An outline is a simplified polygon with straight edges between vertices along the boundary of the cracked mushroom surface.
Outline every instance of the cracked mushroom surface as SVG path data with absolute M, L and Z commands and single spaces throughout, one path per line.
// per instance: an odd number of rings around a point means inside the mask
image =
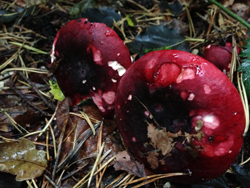
M 135 157 L 154 173 L 185 172 L 189 172 L 191 176 L 174 177 L 173 180 L 182 183 L 197 183 L 209 180 L 217 177 L 226 171 L 235 160 L 243 144 L 243 133 L 245 125 L 245 119 L 243 107 L 240 96 L 234 85 L 230 81 L 227 76 L 223 73 L 211 63 L 200 57 L 183 51 L 173 50 L 159 50 L 147 54 L 135 62 L 126 72 L 121 80 L 117 90 L 115 108 L 117 123 L 120 132 L 125 144 Z
M 104 116 L 109 117 L 113 116 L 114 110 L 114 100 L 117 86 L 122 76 L 126 71 L 126 70 L 131 64 L 131 60 L 129 51 L 124 43 L 114 31 L 103 23 L 90 23 L 85 17 L 80 19 L 70 21 L 58 31 L 53 43 L 51 55 L 51 61 L 57 82 L 65 96 L 71 97 L 74 105 L 90 96 L 101 112 Z

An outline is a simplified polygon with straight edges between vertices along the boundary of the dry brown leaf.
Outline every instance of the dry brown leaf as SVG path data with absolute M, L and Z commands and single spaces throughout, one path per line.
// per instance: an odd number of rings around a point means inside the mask
M 8 125 L 8 129 L 5 129 L 5 132 L 9 132 L 15 129 L 12 125 L 11 121 L 6 115 L 3 111 L 4 111 L 16 122 L 23 127 L 26 128 L 33 124 L 34 124 L 40 120 L 43 116 L 37 111 L 33 108 L 28 105 L 20 99 L 20 97 L 15 96 L 12 92 L 6 91 L 5 93 L 0 96 L 0 105 L 2 109 L 0 113 L 0 126 L 4 127 L 4 126 Z M 31 102 L 34 99 L 34 95 L 29 98 Z
M 171 133 L 166 131 L 166 128 L 164 128 L 161 130 L 157 130 L 154 126 L 153 124 L 148 124 L 148 137 L 150 138 L 152 143 L 154 147 L 162 151 L 162 154 L 165 155 L 169 154 L 172 150 L 174 144 L 172 139 L 179 136 L 176 134 Z
M 81 111 L 88 115 L 88 117 L 94 125 L 98 122 L 101 122 L 103 118 L 100 113 L 98 109 L 95 105 L 87 104 L 78 107 L 74 107 L 74 112 L 70 113 L 69 105 L 71 101 L 66 101 L 64 100 L 59 107 L 57 111 L 56 118 L 57 116 L 56 126 L 57 128 L 55 129 L 56 135 L 60 135 L 63 127 L 65 127 L 64 139 L 63 139 L 61 152 L 60 153 L 58 166 L 59 169 L 66 168 L 67 166 L 75 161 L 74 165 L 71 165 L 69 172 L 78 169 L 76 174 L 75 172 L 75 177 L 82 177 L 86 175 L 92 169 L 98 153 L 97 145 L 98 139 L 98 135 L 101 128 L 96 128 L 96 135 L 91 135 L 92 131 L 88 123 L 84 117 L 80 117 L 79 111 Z M 105 153 L 110 150 L 112 151 L 102 162 L 103 165 L 106 162 L 120 151 L 124 149 L 121 142 L 119 137 L 117 137 L 116 128 L 116 124 L 114 120 L 110 119 L 104 119 L 103 122 L 102 137 L 102 141 L 106 143 L 102 152 Z M 83 167 L 82 169 L 83 164 L 88 164 Z M 113 165 L 112 161 L 109 165 Z M 81 142 L 85 139 L 84 143 Z
M 148 157 L 147 155 L 147 160 L 150 165 L 152 169 L 156 169 L 159 165 L 159 161 L 158 158 L 159 154 L 156 152 L 149 152 Z
M 56 125 L 55 130 L 54 130 L 56 134 L 62 133 L 61 132 L 64 127 L 68 122 L 70 115 L 69 116 L 70 106 L 70 102 L 71 102 L 70 98 L 67 97 L 59 104 L 58 109 L 56 113 Z
M 42 150 L 37 150 L 34 145 L 30 140 L 22 138 L 22 139 L 17 142 L 0 143 L 0 171 L 10 173 L 14 175 L 16 175 L 16 179 L 17 181 L 21 181 L 29 179 L 32 179 L 41 176 L 43 172 L 47 166 L 47 162 L 45 158 L 45 152 Z
M 144 165 L 139 163 L 138 161 L 132 160 L 130 156 L 126 150 L 119 152 L 116 156 L 116 160 L 114 166 L 114 167 L 116 171 L 121 170 L 123 170 L 131 174 L 135 175 L 139 177 L 145 177 L 146 175 L 145 169 Z
M 247 4 L 239 3 L 235 3 L 232 7 L 233 12 L 234 12 L 239 16 L 244 19 L 250 18 L 249 17 L 250 10 L 249 6 L 245 5 Z

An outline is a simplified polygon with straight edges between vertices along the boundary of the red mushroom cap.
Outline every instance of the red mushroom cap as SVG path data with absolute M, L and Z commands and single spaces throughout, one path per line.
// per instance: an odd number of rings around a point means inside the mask
M 54 69 L 54 73 L 58 83 L 63 93 L 67 96 L 71 97 L 74 105 L 91 95 L 93 100 L 104 116 L 112 116 L 114 111 L 114 102 L 116 89 L 121 77 L 125 72 L 127 68 L 131 65 L 131 60 L 129 51 L 124 43 L 115 32 L 115 31 L 101 23 L 90 23 L 85 17 L 77 20 L 73 20 L 69 22 L 59 30 L 54 40 L 51 57 L 51 61 Z
M 203 53 L 203 58 L 204 58 L 212 63 L 223 72 L 228 72 L 230 69 L 230 65 L 232 57 L 232 51 L 233 47 L 231 42 L 228 42 L 223 46 L 212 44 L 208 45 L 205 49 Z M 237 52 L 238 55 L 240 53 L 240 49 L 236 46 Z
M 215 178 L 225 172 L 235 160 L 243 144 L 243 134 L 245 123 L 245 119 L 243 107 L 239 93 L 225 74 L 224 74 L 212 64 L 199 56 L 191 54 L 187 52 L 175 50 L 161 50 L 149 53 L 138 60 L 127 70 L 120 82 L 117 91 L 115 106 L 115 110 L 118 128 L 126 146 L 138 160 L 145 164 L 146 167 L 155 173 L 182 172 L 191 172 L 192 176 L 182 176 L 172 180 L 182 183 L 197 183 Z

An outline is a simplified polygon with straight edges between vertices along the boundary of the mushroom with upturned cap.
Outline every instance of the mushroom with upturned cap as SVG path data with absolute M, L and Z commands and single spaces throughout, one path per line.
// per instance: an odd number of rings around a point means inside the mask
M 115 31 L 104 24 L 100 23 L 90 23 L 85 17 L 77 20 L 72 20 L 69 22 L 59 30 L 54 40 L 51 55 L 51 62 L 54 70 L 54 74 L 61 89 L 65 96 L 68 96 L 72 98 L 72 104 L 76 104 L 90 96 L 91 96 L 94 102 L 98 107 L 104 116 L 109 117 L 113 115 L 114 111 L 114 102 L 117 85 L 128 67 L 132 64 L 129 51 L 124 43 L 115 32 Z
M 235 160 L 241 149 L 243 142 L 243 133 L 245 125 L 245 117 L 242 102 L 239 94 L 235 87 L 225 75 L 211 63 L 196 55 L 187 52 L 175 50 L 161 50 L 148 53 L 139 59 L 126 71 L 119 84 L 117 91 L 115 103 L 115 111 L 118 128 L 126 146 L 136 158 L 154 173 L 189 172 L 192 176 L 186 176 L 176 177 L 171 180 L 181 183 L 198 183 L 212 179 L 217 177 L 226 171 Z

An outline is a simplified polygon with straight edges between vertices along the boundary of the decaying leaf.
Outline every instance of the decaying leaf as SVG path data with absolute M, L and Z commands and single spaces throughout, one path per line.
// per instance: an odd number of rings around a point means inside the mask
M 164 128 L 161 130 L 157 130 L 154 126 L 153 124 L 148 124 L 147 131 L 148 129 L 148 136 L 151 140 L 152 143 L 154 147 L 160 150 L 161 150 L 162 154 L 165 155 L 169 154 L 170 153 L 172 149 L 174 144 L 172 139 L 179 136 L 176 134 L 171 133 L 166 131 L 166 128 Z
M 71 101 L 70 98 L 69 99 L 68 97 L 64 99 L 59 105 L 56 115 L 56 125 L 55 130 L 54 130 L 56 134 L 59 134 L 66 125 L 68 122 L 70 115 L 69 116 L 70 104 Z
M 13 91 L 8 90 L 6 91 L 2 91 L 2 95 L 0 97 L 0 105 L 2 109 L 1 108 L 0 115 L 0 123 L 1 131 L 7 132 L 9 132 L 15 129 L 11 120 L 12 119 L 21 126 L 25 128 L 30 127 L 31 124 L 35 124 L 37 122 L 42 119 L 43 115 L 39 112 L 37 111 L 22 100 L 17 95 L 16 97 Z M 33 96 L 29 95 L 29 100 L 32 101 L 36 98 Z M 7 126 L 8 128 L 4 131 L 3 127 Z M 28 93 L 24 95 L 28 96 Z M 43 105 L 39 107 L 43 108 Z M 9 117 L 6 115 L 8 113 Z
M 116 171 L 121 170 L 127 171 L 128 173 L 133 174 L 139 177 L 143 177 L 147 175 L 146 174 L 145 170 L 144 165 L 139 163 L 139 162 L 132 159 L 126 150 L 119 152 L 116 156 L 116 161 L 114 165 L 114 167 Z
M 0 143 L 0 171 L 10 173 L 14 175 L 16 175 L 16 179 L 17 181 L 21 181 L 29 179 L 32 179 L 41 176 L 41 175 L 47 166 L 47 162 L 45 158 L 45 152 L 42 150 L 37 150 L 34 144 L 29 140 L 24 138 L 16 142 Z
M 159 156 L 159 153 L 155 152 L 149 152 L 148 157 L 147 155 L 147 160 L 150 165 L 152 169 L 156 169 L 159 165 L 159 161 L 157 157 Z
M 70 102 L 67 97 L 59 106 L 57 112 L 56 116 L 57 118 L 55 132 L 56 132 L 56 136 L 60 135 L 63 130 L 65 131 L 60 154 L 58 166 L 57 169 L 68 168 L 65 165 L 73 163 L 75 164 L 71 166 L 69 172 L 73 169 L 77 171 L 74 175 L 74 177 L 82 177 L 86 175 L 92 169 L 98 153 L 97 145 L 100 128 L 96 129 L 96 135 L 93 135 L 89 124 L 86 119 L 86 117 L 82 116 L 83 113 L 87 114 L 90 121 L 95 125 L 101 122 L 103 118 L 100 113 L 98 109 L 95 105 L 91 104 L 85 104 L 81 106 L 74 108 L 74 112 L 69 112 L 70 110 L 69 106 Z M 103 153 L 105 153 L 109 150 L 111 150 L 110 154 L 103 159 L 102 164 L 104 164 L 111 158 L 117 154 L 117 152 L 123 150 L 122 144 L 117 136 L 115 131 L 116 127 L 115 121 L 110 119 L 103 120 L 102 137 L 102 141 L 106 143 L 103 149 Z M 113 165 L 112 161 L 109 165 Z M 82 115 L 79 111 L 83 112 Z M 65 130 L 62 128 L 65 127 Z
M 232 7 L 233 13 L 234 11 L 237 15 L 246 20 L 249 18 L 250 7 L 248 5 L 241 3 L 235 3 Z

